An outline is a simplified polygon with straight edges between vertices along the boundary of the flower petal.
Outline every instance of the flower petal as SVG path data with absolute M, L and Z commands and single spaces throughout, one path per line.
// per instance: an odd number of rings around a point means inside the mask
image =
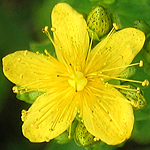
M 105 38 L 103 41 L 96 45 L 92 51 L 90 56 L 88 70 L 91 72 L 102 71 L 103 73 L 103 70 L 111 69 L 111 70 L 106 72 L 106 74 L 111 75 L 116 75 L 120 73 L 125 69 L 124 67 L 117 69 L 113 69 L 113 68 L 127 65 L 131 63 L 134 58 L 139 52 L 142 48 L 144 44 L 145 40 L 145 36 L 143 32 L 134 28 L 125 28 Z
M 89 44 L 89 39 L 87 29 L 87 25 L 85 20 L 81 14 L 80 14 L 69 5 L 65 3 L 60 3 L 56 5 L 55 6 L 53 9 L 51 17 L 52 17 L 52 27 L 54 31 L 53 33 L 54 37 L 54 42 L 56 45 L 55 47 L 58 60 L 64 63 L 69 63 L 67 64 L 74 63 L 78 64 L 82 66 L 82 62 L 85 61 L 86 56 Z
M 26 50 L 24 51 L 18 51 L 14 53 L 10 54 L 3 58 L 3 71 L 6 77 L 12 82 L 18 85 L 28 89 L 37 90 L 41 89 L 44 90 L 50 89 L 52 84 L 54 85 L 55 84 L 59 82 L 60 82 L 60 78 L 57 77 L 57 75 L 65 72 L 65 67 L 54 58 L 52 57 L 48 57 L 44 55 L 40 54 L 37 54 Z
M 81 115 L 83 119 L 83 121 L 88 131 L 96 137 L 103 141 L 104 142 L 110 145 L 115 145 L 121 143 L 130 137 L 133 128 L 134 120 L 133 109 L 129 102 L 115 89 L 113 88 L 107 88 L 101 85 L 101 90 L 100 88 L 99 92 L 92 89 L 91 90 L 91 95 L 89 91 L 87 93 L 87 98 L 85 95 L 85 99 L 83 101 L 82 106 L 83 104 L 83 109 L 81 109 Z
M 22 127 L 23 133 L 23 135 L 27 138 L 32 142 L 42 142 L 46 141 L 47 142 L 56 137 L 65 131 L 71 124 L 75 117 L 77 112 L 76 106 L 76 102 L 72 101 L 72 97 L 73 93 L 70 89 L 64 89 L 66 90 L 56 91 L 59 93 L 53 92 L 55 93 L 46 93 L 42 95 L 38 98 L 37 99 L 29 109 L 27 112 L 22 115 L 22 119 L 24 122 Z

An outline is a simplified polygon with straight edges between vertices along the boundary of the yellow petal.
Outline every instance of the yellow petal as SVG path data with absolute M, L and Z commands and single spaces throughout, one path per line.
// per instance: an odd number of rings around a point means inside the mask
M 143 32 L 134 28 L 125 28 L 105 38 L 103 41 L 96 45 L 96 47 L 92 50 L 89 61 L 89 66 L 86 68 L 91 72 L 95 72 L 100 70 L 101 71 L 120 66 L 122 66 L 130 64 L 134 58 L 139 52 L 142 48 L 145 41 L 145 36 Z M 118 68 L 120 69 L 116 69 L 109 71 L 107 71 L 106 74 L 111 75 L 115 75 L 120 73 L 126 68 Z
M 101 89 L 99 89 L 99 92 L 91 88 L 91 95 L 89 91 L 87 93 L 87 98 L 85 93 L 85 98 L 82 103 L 83 109 L 81 109 L 81 115 L 83 119 L 83 121 L 88 131 L 96 137 L 103 141 L 104 142 L 110 145 L 115 145 L 121 143 L 130 137 L 133 128 L 134 120 L 133 111 L 132 107 L 128 102 L 116 89 L 112 88 L 105 87 L 101 85 Z
M 55 45 L 56 43 L 55 49 L 56 47 L 56 53 L 59 61 L 70 64 L 75 63 L 74 66 L 77 64 L 81 66 L 84 65 L 81 63 L 85 61 L 85 60 L 89 44 L 89 39 L 87 30 L 87 26 L 86 22 L 81 14 L 80 14 L 69 5 L 65 3 L 60 3 L 56 5 L 55 6 L 53 9 L 51 17 L 52 17 L 52 24 L 54 39 Z
M 23 114 L 22 118 L 24 122 L 22 127 L 23 133 L 23 135 L 27 138 L 32 142 L 42 142 L 46 141 L 47 142 L 52 139 L 56 137 L 67 129 L 73 120 L 76 115 L 76 102 L 72 100 L 71 96 L 73 95 L 72 91 L 69 89 L 66 89 L 52 93 L 46 93 L 40 96 L 33 104 L 26 113 L 23 110 Z
M 57 75 L 62 73 L 65 69 L 63 65 L 58 62 L 57 60 L 52 57 L 51 58 L 43 55 L 41 54 L 37 54 L 26 50 L 24 51 L 18 51 L 14 53 L 10 54 L 3 58 L 3 71 L 6 77 L 12 82 L 18 85 L 28 89 L 37 90 L 41 89 L 44 90 L 48 89 L 51 87 L 52 83 L 53 85 L 60 81 Z

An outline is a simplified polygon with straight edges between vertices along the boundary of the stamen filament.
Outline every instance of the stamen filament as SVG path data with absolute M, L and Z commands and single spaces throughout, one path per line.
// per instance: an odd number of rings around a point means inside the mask
M 44 32 L 55 47 L 55 44 L 48 30 L 48 26 L 45 26 L 42 30 L 43 34 Z
M 103 70 L 100 72 L 105 72 L 117 69 L 129 67 L 139 65 L 141 68 L 143 65 L 143 61 L 142 60 L 138 63 L 131 64 L 129 65 L 121 66 L 117 67 L 104 70 Z
M 143 81 L 139 81 L 135 80 L 127 79 L 115 77 L 110 76 L 102 74 L 98 74 L 99 77 L 105 77 L 110 79 L 114 79 L 123 81 L 127 81 L 137 83 L 141 83 L 143 87 L 144 86 L 148 86 L 149 85 L 149 81 L 147 79 Z

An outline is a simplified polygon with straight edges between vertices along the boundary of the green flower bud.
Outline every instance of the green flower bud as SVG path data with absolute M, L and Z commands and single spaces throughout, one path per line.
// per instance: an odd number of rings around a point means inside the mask
M 133 24 L 133 28 L 134 27 L 142 31 L 147 35 L 150 33 L 150 26 L 143 20 L 137 19 L 139 20 L 135 20 Z
M 97 39 L 100 38 L 107 34 L 108 34 L 108 33 L 112 27 L 112 21 L 110 15 L 105 8 L 99 5 L 94 5 L 96 6 L 93 6 L 90 13 L 88 14 L 87 19 L 87 24 L 89 28 L 89 36 L 91 36 L 92 34 L 91 34 L 93 30 L 93 39 L 95 40 L 99 40 Z
M 138 92 L 137 87 L 132 84 L 132 86 L 130 83 L 130 85 L 127 83 L 129 82 L 125 83 L 125 85 L 128 85 L 130 86 L 130 87 L 129 91 L 128 89 L 119 89 L 119 90 L 127 99 L 128 100 L 130 101 L 132 106 L 133 106 L 134 110 L 140 110 L 146 107 L 147 103 L 146 99 L 144 97 L 142 92 Z M 131 90 L 132 89 L 134 90 Z
M 77 145 L 81 146 L 86 147 L 92 146 L 98 142 L 96 140 L 95 142 L 95 137 L 91 134 L 88 132 L 86 128 L 82 122 L 79 122 L 76 127 L 74 138 L 74 142 L 75 141 Z

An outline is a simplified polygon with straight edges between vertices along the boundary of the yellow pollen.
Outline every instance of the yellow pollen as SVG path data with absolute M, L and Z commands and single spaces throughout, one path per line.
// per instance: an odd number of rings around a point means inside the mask
M 142 60 L 141 60 L 139 64 L 139 67 L 143 67 L 144 64 Z
M 76 71 L 73 75 L 72 74 L 68 80 L 68 82 L 73 88 L 74 86 L 75 91 L 77 92 L 78 91 L 82 91 L 87 84 L 87 80 L 82 72 Z
M 142 82 L 142 86 L 148 86 L 149 85 L 149 81 L 147 79 Z
M 53 27 L 51 29 L 52 32 L 56 31 L 56 29 L 57 28 Z
M 119 25 L 115 23 L 113 23 L 113 28 L 114 26 L 115 30 L 118 30 L 119 29 Z
M 48 31 L 48 26 L 45 26 L 42 30 L 43 33 L 47 33 Z
M 12 89 L 14 93 L 18 93 L 18 87 L 14 86 Z
M 141 90 L 140 87 L 137 87 L 137 93 L 139 94 Z

